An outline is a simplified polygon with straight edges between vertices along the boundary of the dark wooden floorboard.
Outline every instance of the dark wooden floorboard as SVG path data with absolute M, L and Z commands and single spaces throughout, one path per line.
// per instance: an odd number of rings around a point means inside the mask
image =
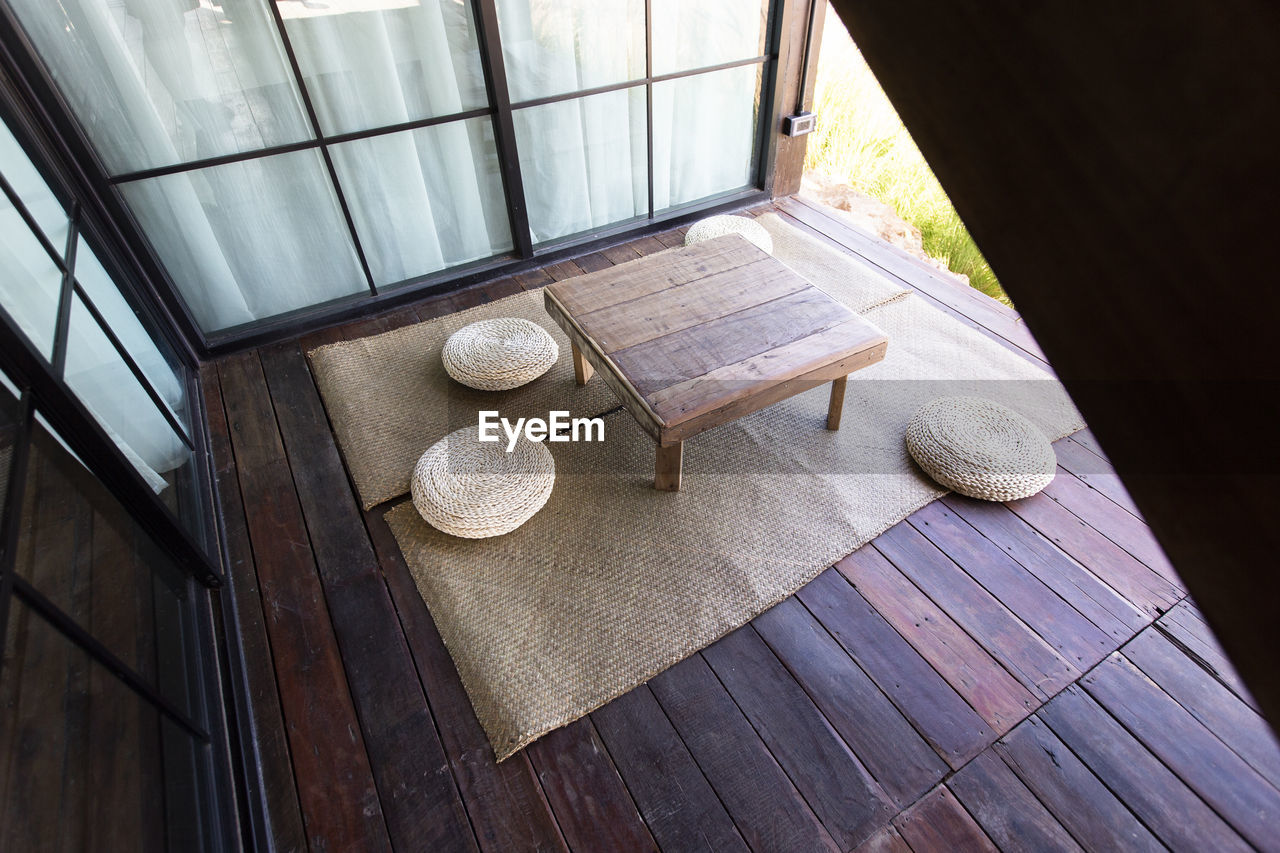
M 797 593 L 797 597 L 864 670 L 920 733 L 953 768 L 961 766 L 995 739 L 996 733 L 965 700 L 893 626 L 835 569 L 825 572 Z
M 1022 781 L 1086 850 L 1157 851 L 1165 848 L 1124 804 L 1035 714 L 999 741 L 994 749 Z
M 650 683 L 652 691 L 752 850 L 777 850 L 836 851 L 840 849 L 700 654 L 696 654 L 656 676 Z
M 1005 506 L 952 494 L 945 497 L 939 502 L 969 524 L 979 533 L 1015 560 L 1018 564 L 1086 616 L 1112 639 L 1113 646 L 1128 639 L 1150 622 L 1149 616 Z
M 879 539 L 838 562 L 837 568 L 896 630 L 952 685 L 992 728 L 997 735 L 1006 732 L 1038 706 L 1039 698 L 1007 670 L 879 550 Z M 889 551 L 902 558 L 895 548 Z
M 1254 710 L 1259 710 L 1257 704 L 1212 634 L 1202 616 L 1189 599 L 1180 602 L 1157 621 L 1157 627 L 1187 654 L 1195 659 Z
M 968 852 L 994 851 L 998 849 L 987 835 L 946 786 L 939 786 L 913 806 L 896 817 L 892 823 L 915 853 L 950 853 L 961 850 Z
M 342 656 L 393 845 L 399 849 L 474 850 L 475 843 L 389 595 L 351 490 L 303 353 L 296 345 L 282 345 L 261 351 L 263 367 Z
M 1125 487 L 1106 459 L 1099 456 L 1086 445 L 1078 440 L 1078 434 L 1053 443 L 1059 465 L 1076 477 L 1123 507 L 1136 517 L 1141 518 L 1141 514 Z
M 388 833 L 360 727 L 295 488 L 256 351 L 222 361 L 220 375 L 247 522 L 261 592 L 306 831 L 312 847 L 391 849 Z
M 1193 850 L 1247 850 L 1250 846 L 1192 790 L 1079 686 L 1072 685 L 1042 709 L 1039 715 L 1055 733 L 1116 796 L 1120 798 L 1161 841 L 1174 849 Z
M 749 851 L 721 801 L 647 686 L 642 686 L 607 704 L 591 714 L 597 729 L 655 839 L 664 850 L 715 851 Z
M 752 627 L 748 625 L 735 631 L 703 650 L 703 656 L 836 842 L 846 850 L 862 842 L 895 814 L 887 796 Z
M 987 835 L 1001 850 L 1012 851 L 1056 850 L 1061 851 L 1077 851 L 1082 849 L 1056 819 L 993 751 L 988 750 L 977 757 L 948 780 L 947 786 Z
M 526 749 L 570 849 L 579 851 L 612 850 L 644 851 L 657 849 L 656 843 L 591 720 L 589 715 L 549 733 Z
M 399 548 L 379 509 L 365 513 L 367 526 L 402 627 L 411 649 L 419 680 L 427 694 L 454 775 L 480 848 L 488 853 L 502 853 L 509 850 L 555 851 L 568 849 L 525 751 L 498 765 L 493 749 L 480 725 L 451 658 L 414 583 Z
M 1085 689 L 1167 766 L 1244 837 L 1261 848 L 1280 843 L 1280 792 L 1121 654 L 1116 652 L 1082 680 Z
M 1266 847 L 1280 807 L 1280 748 L 1089 431 L 1055 443 L 1061 468 L 1045 495 L 1000 506 L 952 495 L 924 508 L 740 630 L 498 765 L 439 633 L 381 513 L 359 511 L 303 354 L 310 347 L 399 328 L 684 244 L 684 227 L 642 237 L 223 360 L 202 376 L 231 582 L 226 596 L 241 624 L 240 672 L 253 703 L 250 792 L 264 799 L 265 832 L 283 849 L 676 850 L 809 850 L 1104 849 L 1245 849 L 1248 839 Z M 809 201 L 788 200 L 744 211 L 755 216 L 770 212 L 921 295 L 922 299 L 1033 362 L 1042 357 L 1016 313 L 917 260 L 852 229 Z
M 1151 569 L 1047 495 L 1040 494 L 1007 504 L 1016 514 L 1118 592 L 1150 619 L 1154 619 L 1182 599 L 1183 591 Z
M 1091 487 L 1060 466 L 1055 480 L 1045 488 L 1044 493 L 1067 509 L 1091 527 L 1111 540 L 1184 593 L 1181 580 L 1145 523 L 1101 492 Z
M 224 530 L 226 582 L 224 605 L 234 608 L 240 641 L 237 653 L 243 680 L 242 688 L 248 695 L 249 719 L 242 721 L 255 767 L 251 769 L 249 795 L 259 799 L 264 817 L 263 835 L 281 851 L 306 850 L 307 843 L 280 702 L 274 661 L 268 637 L 238 481 L 229 428 L 216 369 L 206 369 L 201 384 L 220 513 Z
M 1273 785 L 1280 786 L 1280 743 L 1263 718 L 1202 667 L 1184 654 L 1163 634 L 1156 629 L 1143 632 L 1123 648 L 1124 657 L 1134 664 Z
M 1078 672 L 1083 672 L 1105 656 L 1114 646 L 1113 639 L 1091 622 L 1037 578 L 959 517 L 941 502 L 935 502 L 912 515 L 908 522 L 1031 629 L 1062 655 Z
M 753 620 L 754 627 L 897 806 L 906 807 L 941 780 L 949 768 L 882 691 L 798 600 L 792 597 Z
M 1043 701 L 1079 676 L 1080 671 L 1019 619 L 1002 602 L 987 591 L 908 522 L 893 526 L 876 539 L 874 547 L 884 555 L 1032 693 Z

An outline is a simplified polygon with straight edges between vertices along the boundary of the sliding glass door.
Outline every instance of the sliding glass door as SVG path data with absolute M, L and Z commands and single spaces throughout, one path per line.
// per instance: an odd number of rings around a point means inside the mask
M 191 371 L 121 279 L 76 202 L 53 190 L 4 124 L 0 124 L 0 436 L 0 828 L 0 850 L 221 850 L 237 844 L 210 593 L 200 581 L 210 577 L 213 519 L 202 496 L 208 494 L 191 398 Z M 161 528 L 189 543 L 199 569 L 179 560 L 153 533 Z
M 758 173 L 758 126 L 763 69 L 769 60 L 767 40 L 770 4 L 759 0 L 719 0 L 697 3 L 677 0 L 497 0 L 497 12 L 529 224 L 535 246 L 635 219 L 651 218 L 671 208 L 687 205 L 754 186 Z
M 769 0 L 323 0 L 60 0 L 4 0 L 89 143 L 197 327 L 208 337 L 229 334 L 300 310 L 369 298 L 392 288 L 442 279 L 597 231 L 663 216 L 667 212 L 759 186 L 759 130 L 762 86 L 772 55 Z

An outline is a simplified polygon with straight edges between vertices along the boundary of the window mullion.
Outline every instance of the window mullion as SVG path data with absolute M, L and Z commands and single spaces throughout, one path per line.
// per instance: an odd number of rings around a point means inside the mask
M 520 258 L 532 258 L 533 251 L 510 98 L 494 0 L 475 0 L 475 19 L 477 23 L 477 36 L 481 46 L 482 67 L 493 117 L 495 139 L 506 198 L 514 246 Z
M 68 339 L 74 280 L 74 269 L 78 238 L 80 207 L 78 201 L 73 207 L 68 229 L 66 249 L 64 255 L 63 276 L 61 284 L 54 338 L 54 346 L 52 362 L 54 376 L 61 379 L 64 372 L 68 343 Z

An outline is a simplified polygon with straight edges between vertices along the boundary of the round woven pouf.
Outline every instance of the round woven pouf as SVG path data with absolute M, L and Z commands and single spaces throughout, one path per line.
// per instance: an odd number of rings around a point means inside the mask
M 551 495 L 555 477 L 554 459 L 543 443 L 520 438 L 511 452 L 506 452 L 506 439 L 495 442 L 479 442 L 477 427 L 469 426 L 455 431 L 429 448 L 416 464 L 411 483 L 412 500 L 420 515 L 432 526 L 449 535 L 474 539 L 503 535 L 519 527 L 540 510 Z
M 443 365 L 449 376 L 460 383 L 479 390 L 508 390 L 530 382 L 548 371 L 558 358 L 558 345 L 548 332 L 536 323 L 521 318 L 498 318 L 472 323 L 456 331 L 446 340 L 442 352 Z
M 994 501 L 1008 501 L 1028 497 L 1040 491 L 1052 481 L 1056 468 L 1056 459 L 1051 444 L 1037 427 L 1017 412 L 992 401 L 974 397 L 946 397 L 933 400 L 915 413 L 907 426 L 906 443 L 909 453 L 926 473 L 943 486 L 971 497 Z
M 717 215 L 696 222 L 689 228 L 685 238 L 685 246 L 733 233 L 738 233 L 767 253 L 773 254 L 773 239 L 765 228 L 753 219 L 732 215 Z

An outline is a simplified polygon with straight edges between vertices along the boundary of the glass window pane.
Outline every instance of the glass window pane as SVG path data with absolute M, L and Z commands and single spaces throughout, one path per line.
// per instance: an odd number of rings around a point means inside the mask
M 651 0 L 653 36 L 653 72 L 655 76 L 686 70 L 691 70 L 764 55 L 766 51 L 766 40 L 769 2 L 758 0 Z
M 202 541 L 204 528 L 193 454 L 136 377 L 79 298 L 75 297 L 72 302 L 64 379 L 68 385 L 144 479 L 181 521 Z
M 383 127 L 488 106 L 487 96 L 470 4 L 451 0 L 382 0 L 372 4 L 358 0 L 327 0 L 323 3 L 302 3 L 295 0 L 277 0 L 278 7 L 324 133 L 333 134 Z
M 0 172 L 11 186 L 54 248 L 60 255 L 65 252 L 68 230 L 68 218 L 63 207 L 7 127 L 0 123 Z M 16 226 L 15 214 L 8 199 L 0 195 L 0 205 L 4 205 L 4 218 L 1 227 L 6 234 Z
M 483 118 L 379 136 L 332 146 L 331 152 L 376 283 L 385 285 L 510 250 L 512 243 L 491 121 Z
M 159 336 L 154 336 L 146 330 L 140 317 L 131 307 L 82 234 L 77 246 L 75 270 L 77 280 L 107 324 L 123 345 L 170 411 L 190 436 L 190 422 L 184 380 L 185 370 L 168 344 Z
M 190 579 L 168 559 L 96 478 L 60 444 L 59 439 L 40 423 L 33 431 L 15 565 L 16 572 L 182 710 L 198 717 L 191 691 L 189 627 L 193 622 Z
M 24 222 L 5 194 L 0 193 L 0 304 L 39 352 L 47 358 L 52 358 L 58 304 L 61 288 L 62 272 Z
M 753 185 L 756 180 L 756 151 L 761 65 L 750 65 L 653 84 L 655 209 L 659 210 Z
M 8 0 L 13 9 L 110 172 L 116 174 L 256 149 L 311 138 L 311 131 L 268 7 L 260 2 L 121 2 L 117 0 Z
M 8 780 L 0 820 L 0 850 L 120 850 L 143 851 L 207 849 L 207 819 L 201 813 L 199 797 L 207 797 L 209 748 L 197 742 L 31 609 L 15 600 L 6 632 L 0 698 L 5 719 L 0 728 L 0 759 Z
M 305 150 L 123 184 L 119 188 L 204 332 L 211 332 L 369 290 L 319 151 Z
M 646 143 L 646 98 L 644 85 L 628 89 L 514 111 L 514 123 L 531 230 L 535 244 L 641 216 L 648 213 L 648 189 Z
M 645 77 L 644 0 L 497 0 L 497 11 L 510 97 L 515 102 L 588 89 Z

